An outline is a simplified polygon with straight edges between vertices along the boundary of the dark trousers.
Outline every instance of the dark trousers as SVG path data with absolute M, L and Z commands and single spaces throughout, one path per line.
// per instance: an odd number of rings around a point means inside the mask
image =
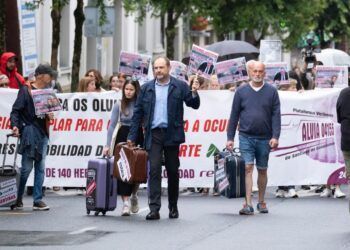
M 178 171 L 180 163 L 178 155 L 179 153 L 179 145 L 173 146 L 164 146 L 164 142 L 166 133 L 166 129 L 155 128 L 151 131 L 152 137 L 152 143 L 151 148 L 149 152 L 150 168 L 148 186 L 149 184 L 149 206 L 151 211 L 159 211 L 161 206 L 161 182 L 162 160 L 164 154 L 165 166 L 167 172 L 168 182 L 168 195 L 169 209 L 177 206 L 178 197 L 179 193 L 179 176 Z
M 117 180 L 117 194 L 123 196 L 131 196 L 136 184 L 129 184 L 124 182 L 120 180 Z M 127 136 L 129 132 L 130 128 L 130 126 L 126 126 L 124 125 L 119 128 L 116 139 L 115 148 L 118 143 L 127 141 Z M 138 137 L 136 141 L 136 145 L 140 145 L 142 148 L 143 144 L 143 140 L 144 142 L 142 129 L 141 127 L 139 128 Z

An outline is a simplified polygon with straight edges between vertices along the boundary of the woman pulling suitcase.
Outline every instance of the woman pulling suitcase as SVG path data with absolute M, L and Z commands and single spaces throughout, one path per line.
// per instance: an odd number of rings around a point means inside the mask
M 116 145 L 121 142 L 126 142 L 128 134 L 129 133 L 134 106 L 138 95 L 140 91 L 140 86 L 138 81 L 136 80 L 127 79 L 122 89 L 122 99 L 117 101 L 114 106 L 112 112 L 110 125 L 108 129 L 107 138 L 107 143 L 104 149 L 104 155 L 113 155 L 114 149 Z M 118 180 L 117 189 L 117 194 L 121 196 L 123 201 L 122 216 L 129 216 L 130 212 L 137 213 L 139 209 L 138 202 L 137 192 L 140 184 L 129 184 Z M 144 140 L 142 128 L 140 127 L 139 135 L 136 144 L 142 146 L 143 146 L 143 140 Z M 129 206 L 129 199 L 131 204 Z

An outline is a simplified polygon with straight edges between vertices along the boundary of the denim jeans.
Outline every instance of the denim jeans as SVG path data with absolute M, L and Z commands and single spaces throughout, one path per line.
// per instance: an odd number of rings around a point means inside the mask
M 33 197 L 34 203 L 38 202 L 42 200 L 42 188 L 44 180 L 45 172 L 45 161 L 47 149 L 48 141 L 48 137 L 45 136 L 43 139 L 44 140 L 43 145 L 43 151 L 42 158 L 39 162 L 33 159 L 28 157 L 27 153 L 25 151 L 22 155 L 21 168 L 20 184 L 19 182 L 18 196 L 20 199 L 23 195 L 27 180 L 32 170 L 32 169 L 34 165 L 34 180 Z
M 248 137 L 241 135 L 239 135 L 239 145 L 242 157 L 245 161 L 246 165 L 250 164 L 254 164 L 254 159 L 256 164 L 257 169 L 265 170 L 268 168 L 268 164 L 270 149 L 271 149 L 269 143 L 270 140 L 266 139 L 260 139 Z

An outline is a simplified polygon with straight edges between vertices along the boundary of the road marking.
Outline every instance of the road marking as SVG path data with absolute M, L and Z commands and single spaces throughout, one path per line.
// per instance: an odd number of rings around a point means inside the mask
M 0 212 L 0 216 L 3 215 L 28 215 L 33 213 L 25 212 Z
M 79 230 L 73 231 L 67 234 L 73 235 L 80 234 L 81 234 L 85 232 L 90 231 L 96 229 L 96 227 L 87 227 Z

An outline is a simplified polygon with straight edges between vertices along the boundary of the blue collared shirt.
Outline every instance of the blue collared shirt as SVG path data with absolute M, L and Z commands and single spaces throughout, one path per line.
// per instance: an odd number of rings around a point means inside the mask
M 167 102 L 168 98 L 168 93 L 170 81 L 165 84 L 160 84 L 157 80 L 155 83 L 155 89 L 156 99 L 153 118 L 151 128 L 167 128 L 168 124 Z

